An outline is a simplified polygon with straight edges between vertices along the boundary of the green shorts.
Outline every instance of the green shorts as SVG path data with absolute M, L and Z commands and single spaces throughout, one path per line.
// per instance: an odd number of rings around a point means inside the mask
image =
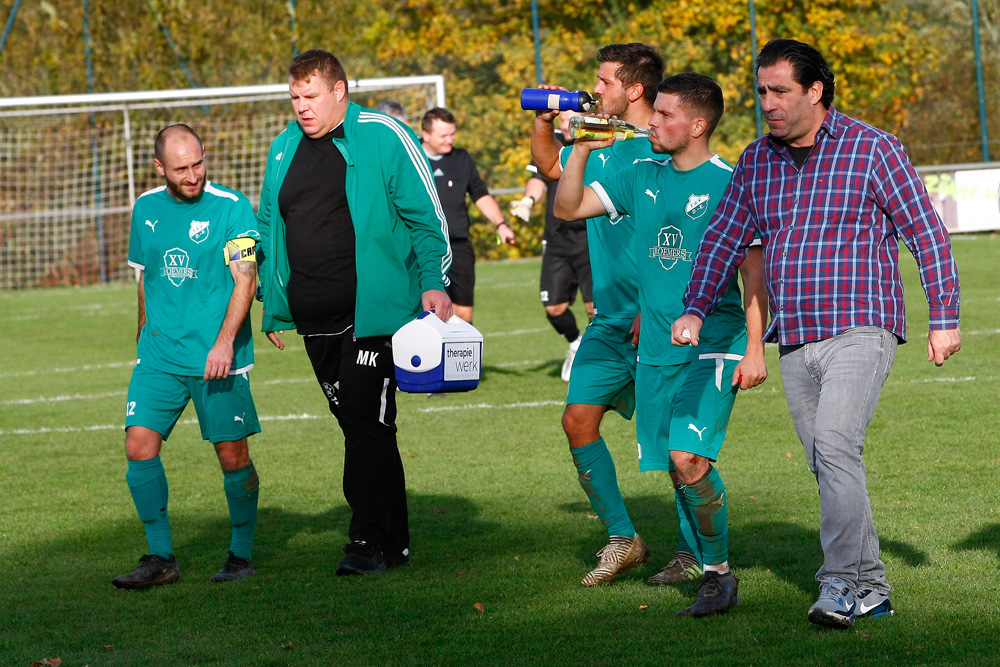
M 669 456 L 671 450 L 687 452 L 716 461 L 723 442 L 738 388 L 731 385 L 733 371 L 742 357 L 734 354 L 703 354 L 696 360 L 685 364 L 662 366 L 652 366 L 639 363 L 637 371 L 637 393 L 639 397 L 637 431 L 640 470 L 674 470 Z
M 604 317 L 597 315 L 587 328 L 573 362 L 566 404 L 604 405 L 612 408 L 627 419 L 631 419 L 636 407 L 635 390 L 637 348 L 632 343 L 631 327 L 635 317 Z
M 206 381 L 199 377 L 174 375 L 139 365 L 134 368 L 127 396 L 125 428 L 135 425 L 157 431 L 166 441 L 190 399 L 194 402 L 203 439 L 213 443 L 235 441 L 261 431 L 246 373 L 231 375 L 227 379 Z

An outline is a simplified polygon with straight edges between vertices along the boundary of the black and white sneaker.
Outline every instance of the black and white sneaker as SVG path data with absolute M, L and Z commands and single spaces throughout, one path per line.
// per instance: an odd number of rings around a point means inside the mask
M 229 551 L 227 560 L 220 571 L 211 578 L 211 582 L 220 582 L 238 580 L 253 576 L 256 574 L 252 561 L 235 556 L 232 551 Z
M 147 554 L 140 557 L 140 565 L 130 573 L 121 575 L 112 580 L 113 585 L 120 589 L 140 590 L 153 586 L 170 584 L 179 580 L 179 567 L 173 553 L 166 559 L 156 555 Z
M 346 555 L 337 566 L 336 575 L 366 575 L 384 573 L 387 569 L 386 560 L 380 548 L 376 545 L 370 544 L 362 540 L 355 540 L 345 546 L 343 550 Z

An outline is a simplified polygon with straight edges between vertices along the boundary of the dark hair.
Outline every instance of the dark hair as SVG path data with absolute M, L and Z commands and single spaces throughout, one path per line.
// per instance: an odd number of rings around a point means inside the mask
M 758 74 L 761 67 L 771 67 L 781 62 L 788 62 L 792 69 L 794 80 L 806 89 L 819 80 L 823 85 L 821 102 L 825 108 L 829 108 L 834 98 L 835 88 L 835 77 L 827 62 L 820 52 L 810 45 L 792 39 L 776 39 L 770 41 L 763 47 L 758 55 L 755 74 Z
M 421 127 L 423 131 L 430 132 L 433 128 L 433 121 L 437 120 L 454 125 L 457 125 L 455 117 L 448 109 L 440 107 L 435 107 L 427 111 L 424 115 L 421 121 Z
M 346 72 L 338 58 L 328 51 L 318 49 L 314 49 L 302 53 L 295 57 L 288 68 L 289 76 L 295 81 L 305 81 L 317 73 L 324 79 L 332 90 L 337 82 L 342 81 L 347 85 L 347 77 Z
M 657 92 L 676 95 L 678 99 L 678 104 L 685 108 L 685 114 L 689 120 L 695 117 L 703 117 L 707 123 L 707 134 L 709 138 L 714 131 L 725 110 L 723 92 L 720 86 L 710 77 L 692 72 L 687 72 L 668 77 L 658 84 Z
M 161 130 L 156 136 L 154 144 L 154 156 L 158 161 L 163 162 L 167 141 L 177 133 L 187 134 L 195 138 L 204 152 L 204 146 L 199 136 L 192 128 L 185 124 L 173 124 Z
M 626 87 L 640 83 L 643 87 L 643 97 L 651 104 L 655 101 L 657 85 L 663 77 L 664 63 L 662 56 L 652 47 L 641 43 L 630 43 L 626 44 L 616 43 L 604 46 L 598 53 L 598 61 L 602 63 L 606 62 L 621 63 L 615 73 L 615 77 Z

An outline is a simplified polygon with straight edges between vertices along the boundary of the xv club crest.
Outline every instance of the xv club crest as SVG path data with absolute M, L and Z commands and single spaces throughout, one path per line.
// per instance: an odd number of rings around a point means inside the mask
M 680 229 L 672 225 L 660 229 L 657 236 L 657 245 L 650 248 L 650 258 L 657 258 L 664 269 L 669 270 L 675 266 L 678 260 L 692 262 L 692 252 L 683 249 L 683 234 Z
M 167 277 L 173 285 L 180 286 L 186 278 L 197 279 L 197 269 L 190 268 L 190 258 L 187 252 L 180 248 L 173 248 L 166 251 L 163 257 L 164 265 L 161 269 L 161 275 Z

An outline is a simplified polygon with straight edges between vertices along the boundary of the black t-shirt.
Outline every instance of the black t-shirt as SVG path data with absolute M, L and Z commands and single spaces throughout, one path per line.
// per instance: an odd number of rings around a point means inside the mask
M 430 162 L 438 193 L 446 217 L 450 239 L 465 239 L 469 237 L 469 227 L 470 223 L 466 193 L 473 203 L 490 192 L 481 178 L 471 155 L 465 149 L 453 148 L 448 154 L 437 156 L 429 156 Z
M 586 219 L 573 221 L 566 221 L 556 216 L 553 212 L 559 181 L 550 181 L 538 175 L 535 163 L 531 162 L 526 168 L 533 176 L 545 182 L 547 187 L 546 202 L 546 216 L 543 237 L 546 252 L 570 256 L 588 253 Z M 556 130 L 555 137 L 565 146 L 571 145 L 572 141 L 565 138 L 560 130 Z
M 290 311 L 300 334 L 328 334 L 342 332 L 354 322 L 357 281 L 355 258 L 355 233 L 346 192 L 346 161 L 331 138 L 345 136 L 341 124 L 327 135 L 316 140 L 304 135 L 298 146 L 280 190 L 278 201 L 280 211 L 286 225 L 287 254 L 291 271 L 287 291 Z
M 562 255 L 588 254 L 587 229 L 586 219 L 567 221 L 557 217 L 553 212 L 559 181 L 550 181 L 538 175 L 533 162 L 527 169 L 534 174 L 533 178 L 537 178 L 546 183 L 547 190 L 546 197 L 546 215 L 543 236 L 546 253 L 557 253 Z

